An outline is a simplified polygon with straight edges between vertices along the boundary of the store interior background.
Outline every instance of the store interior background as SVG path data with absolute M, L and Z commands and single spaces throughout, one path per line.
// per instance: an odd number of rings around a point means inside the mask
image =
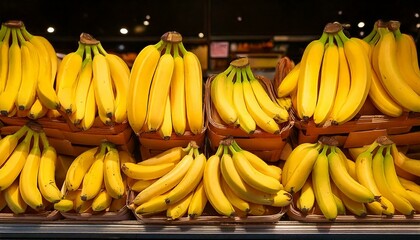
M 281 56 L 287 56 L 296 62 L 300 61 L 304 48 L 310 41 L 319 37 L 326 23 L 336 21 L 349 24 L 348 32 L 350 36 L 362 37 L 371 31 L 376 20 L 397 20 L 401 22 L 401 31 L 412 35 L 419 47 L 420 35 L 420 0 L 393 0 L 387 1 L 369 0 L 353 0 L 349 1 L 335 0 L 188 0 L 124 0 L 112 1 L 90 0 L 0 0 L 0 18 L 2 22 L 9 20 L 22 20 L 32 34 L 44 36 L 51 41 L 56 50 L 61 56 L 77 49 L 77 42 L 81 33 L 89 33 L 99 40 L 108 51 L 119 54 L 131 65 L 139 51 L 148 44 L 156 43 L 165 32 L 174 31 L 181 33 L 185 47 L 197 54 L 202 64 L 204 78 L 225 69 L 229 62 L 238 57 L 248 57 L 254 70 L 271 78 L 274 73 L 276 64 Z M 120 33 L 123 28 L 127 33 Z

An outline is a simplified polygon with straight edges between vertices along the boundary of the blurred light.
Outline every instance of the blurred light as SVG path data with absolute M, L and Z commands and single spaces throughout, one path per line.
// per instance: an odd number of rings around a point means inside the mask
M 360 31 L 359 35 L 362 37 L 366 34 L 365 33 L 364 31 Z
M 148 26 L 150 24 L 149 21 L 146 20 L 142 23 L 146 26 Z
M 241 22 L 242 21 L 242 17 L 240 16 L 238 16 L 237 19 L 238 22 Z
M 203 38 L 204 37 L 204 33 L 201 33 L 201 31 L 198 35 L 199 38 Z
M 415 13 L 414 16 L 415 18 L 419 18 L 420 16 L 420 14 L 419 13 Z
M 136 33 L 140 33 L 144 32 L 146 28 L 142 25 L 138 25 L 134 27 L 134 32 Z
M 125 35 L 125 34 L 129 33 L 128 32 L 127 28 L 121 28 L 120 31 L 120 33 Z
M 365 25 L 365 23 L 363 22 L 359 22 L 357 26 L 360 28 L 363 28 Z
M 341 11 L 340 9 L 338 12 L 338 15 L 342 15 L 343 13 L 342 9 Z
M 420 29 L 420 23 L 417 23 L 416 26 L 416 28 Z
M 47 30 L 48 33 L 52 33 L 56 31 L 55 30 L 53 27 L 48 27 Z
M 118 44 L 118 49 L 121 51 L 125 50 L 125 45 L 121 44 L 119 46 Z
M 146 15 L 145 18 L 146 19 L 148 20 L 152 17 L 150 15 Z

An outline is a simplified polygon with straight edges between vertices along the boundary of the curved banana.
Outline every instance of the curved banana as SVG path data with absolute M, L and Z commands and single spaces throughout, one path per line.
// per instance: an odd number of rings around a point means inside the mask
M 222 190 L 226 196 L 227 198 L 234 208 L 238 209 L 243 212 L 248 213 L 249 213 L 251 206 L 250 208 L 250 203 L 244 200 L 235 194 L 231 189 L 224 179 L 222 177 L 221 182 Z
M 106 153 L 106 147 L 103 145 L 100 146 L 100 151 L 95 155 L 95 159 L 83 178 L 81 189 L 81 200 L 86 201 L 96 198 L 95 197 L 100 191 L 102 187 L 104 174 L 104 161 Z
M 156 181 L 156 179 L 146 180 L 138 179 L 140 180 L 134 179 L 133 183 L 128 185 L 128 186 L 130 190 L 138 193 L 140 192 L 149 186 L 154 182 Z
M 296 88 L 298 84 L 298 80 L 300 71 L 300 68 L 301 64 L 299 63 L 294 66 L 294 67 L 284 78 L 279 85 L 277 89 L 277 97 L 280 98 L 286 97 L 290 95 Z
M 241 78 L 242 74 L 236 74 L 236 80 L 233 84 L 233 87 L 232 91 L 233 91 L 232 97 L 234 109 L 237 116 L 237 120 L 239 123 L 239 127 L 244 131 L 249 134 L 253 134 L 254 133 L 256 129 L 256 125 L 255 121 L 247 109 L 247 107 L 244 99 L 244 95 L 242 83 Z
M 91 48 L 88 44 L 85 48 L 85 59 L 83 60 L 82 67 L 80 74 L 78 77 L 77 84 L 75 91 L 75 103 L 76 107 L 75 116 L 75 125 L 78 125 L 83 119 L 85 115 L 87 103 L 88 95 L 90 87 L 92 80 L 93 72 L 92 59 Z
M 66 174 L 65 183 L 68 190 L 73 191 L 77 190 L 80 186 L 86 173 L 95 160 L 95 156 L 99 149 L 99 147 L 94 147 L 85 151 L 76 157 L 73 161 L 69 167 Z
M 220 169 L 221 160 L 220 155 L 222 154 L 223 146 L 219 145 L 217 152 L 213 155 L 208 158 L 203 175 L 203 183 L 205 192 L 208 200 L 215 210 L 220 214 L 224 216 L 232 217 L 235 215 L 235 211 L 231 203 L 223 191 L 221 183 L 223 177 L 221 173 L 221 167 Z
M 107 191 L 108 190 L 102 189 L 93 199 L 92 204 L 91 206 L 93 211 L 97 212 L 104 211 L 109 208 L 113 199 Z
M 329 164 L 329 168 L 331 177 L 338 189 L 354 201 L 359 202 L 365 203 L 374 201 L 376 197 L 369 189 L 362 185 L 354 179 L 351 176 L 346 168 L 346 159 L 344 162 L 340 154 L 336 151 L 336 147 L 330 147 L 331 151 L 328 155 Z
M 339 57 L 338 46 L 334 42 L 334 37 L 331 35 L 329 35 L 329 40 L 325 47 L 320 71 L 318 97 L 313 116 L 314 124 L 321 125 L 325 123 L 330 115 L 331 114 L 337 93 L 339 68 Z
M 204 172 L 205 166 L 207 160 L 204 153 L 199 153 L 197 147 L 194 150 L 194 155 L 195 155 L 193 163 L 191 165 L 181 181 L 169 192 L 165 200 L 167 204 L 171 204 L 176 203 L 185 197 L 190 193 L 194 191 L 194 190 L 200 182 L 202 178 Z
M 124 194 L 122 198 L 118 199 L 112 199 L 111 203 L 108 210 L 110 212 L 118 212 L 126 206 L 127 198 L 127 194 Z
M 335 201 L 332 189 L 330 180 L 329 163 L 327 152 L 329 146 L 325 145 L 315 161 L 312 172 L 312 186 L 316 201 L 319 207 L 325 218 L 329 220 L 333 220 L 337 218 L 338 212 L 337 205 Z
M 44 198 L 49 202 L 55 203 L 59 201 L 63 198 L 63 194 L 58 187 L 56 181 L 56 171 L 57 153 L 55 148 L 49 144 L 47 137 L 45 132 L 41 132 L 40 136 L 43 146 L 38 175 L 38 186 L 41 193 Z
M 273 203 L 269 206 L 278 207 L 285 207 L 291 204 L 293 199 L 292 194 L 282 189 L 275 194 L 273 198 Z
M 81 198 L 81 190 L 76 190 L 75 196 L 73 200 L 73 208 L 76 213 L 81 213 L 92 212 L 92 205 L 93 199 L 85 201 L 84 202 Z
M 129 82 L 129 89 L 127 97 L 127 113 L 128 121 L 134 132 L 138 135 L 142 128 L 146 119 L 147 110 L 149 94 L 149 91 L 154 73 L 160 57 L 160 49 L 164 42 L 160 40 L 157 44 L 144 47 L 137 56 L 132 67 Z
M 400 182 L 403 186 L 406 189 L 415 192 L 420 193 L 420 185 L 415 182 L 404 178 L 400 176 L 398 176 L 398 178 Z
M 199 184 L 196 188 L 193 194 L 188 210 L 188 216 L 191 218 L 195 218 L 201 216 L 208 201 L 208 200 L 204 187 L 204 182 L 203 178 L 202 178 Z
M 184 156 L 188 154 L 191 148 L 191 142 L 185 147 L 178 146 L 165 150 L 157 155 L 139 162 L 138 164 L 141 165 L 154 165 L 164 163 L 176 163 L 180 161 Z
M 103 176 L 105 188 L 108 195 L 115 199 L 122 198 L 125 193 L 125 186 L 121 172 L 120 157 L 119 153 L 115 146 L 110 144 L 106 144 L 107 151 L 103 162 L 104 164 L 104 176 Z
M 163 163 L 152 165 L 143 165 L 129 162 L 127 163 L 122 164 L 121 169 L 125 175 L 131 178 L 136 179 L 146 180 L 157 179 L 163 176 L 169 172 L 176 167 L 177 163 L 173 163 L 167 162 L 169 163 Z
M 356 201 L 352 199 L 347 195 L 340 191 L 339 192 L 339 196 L 343 203 L 346 208 L 346 210 L 352 213 L 357 216 L 362 217 L 366 217 L 367 213 L 367 209 L 364 203 L 357 201 Z
M 320 38 L 316 40 L 311 41 L 306 47 L 303 54 L 301 61 L 301 65 L 299 73 L 298 83 L 297 90 L 297 112 L 299 117 L 305 121 L 309 120 L 313 115 L 318 97 L 318 88 L 319 74 L 321 67 L 322 60 L 324 52 L 324 47 L 325 43 L 328 38 L 328 34 L 324 32 Z
M 90 84 L 87 96 L 85 110 L 83 118 L 80 123 L 81 126 L 83 130 L 87 130 L 91 128 L 93 125 L 96 118 L 97 113 L 97 109 L 95 97 L 94 88 L 93 84 Z
M 174 60 L 172 54 L 171 56 L 172 44 L 167 42 L 165 52 L 160 58 L 155 71 L 150 88 L 149 93 L 149 98 L 148 102 L 147 111 L 146 122 L 148 131 L 154 132 L 158 130 L 162 124 L 164 119 L 165 111 L 165 107 L 164 107 L 167 103 L 167 98 L 169 97 L 170 87 L 174 66 Z
M 23 125 L 20 129 L 13 134 L 11 134 L 7 135 L 0 139 L 0 166 L 4 165 L 3 164 L 9 157 L 13 152 L 18 144 L 21 138 L 27 133 L 28 129 L 27 125 Z
M 23 168 L 28 155 L 30 150 L 31 142 L 33 135 L 33 130 L 29 129 L 24 139 L 18 144 L 9 157 L 5 163 L 1 166 L 0 171 L 0 191 L 2 191 L 9 187 L 18 177 L 20 173 Z
M 393 144 L 392 147 L 392 154 L 394 159 L 395 165 L 407 172 L 412 174 L 416 176 L 420 176 L 420 160 L 415 159 L 407 157 L 404 153 L 398 150 L 395 144 Z
M 11 33 L 11 29 L 3 24 L 2 25 L 0 30 L 2 38 L 0 40 L 0 94 L 3 92 L 5 88 L 8 75 L 9 59 L 9 46 L 10 48 L 9 41 Z
M 73 209 L 74 208 L 74 204 L 73 200 L 66 199 L 62 199 L 58 202 L 54 203 L 54 209 L 60 212 L 67 212 Z
M 168 207 L 166 213 L 166 217 L 172 220 L 178 219 L 182 217 L 187 214 L 189 205 L 192 199 L 193 193 L 193 191 L 190 191 L 185 197 L 178 201 L 168 205 Z
M 186 129 L 187 123 L 186 107 L 185 84 L 184 62 L 179 53 L 179 48 L 177 44 L 174 47 L 174 71 L 172 75 L 171 83 L 170 88 L 170 94 L 171 113 L 173 129 L 176 134 L 180 136 L 184 135 Z
M 169 93 L 167 97 L 166 97 L 164 114 L 162 123 L 158 129 L 157 131 L 160 136 L 165 140 L 169 140 L 171 138 L 173 127 L 173 122 L 171 112 L 171 106 Z
M 21 214 L 25 213 L 28 205 L 26 203 L 23 199 L 20 192 L 19 185 L 19 179 L 16 179 L 10 186 L 3 191 L 1 192 L 4 196 L 5 200 L 7 203 L 7 205 L 13 213 L 17 214 Z
M 300 212 L 305 215 L 309 213 L 314 207 L 315 203 L 315 197 L 314 190 L 311 178 L 308 178 L 300 191 L 299 197 L 296 200 L 296 205 Z
M 165 202 L 166 194 L 160 194 L 162 195 L 157 195 L 150 199 L 142 203 L 136 207 L 135 208 L 135 213 L 144 215 L 145 214 L 149 214 L 161 212 L 167 210 L 169 206 Z
M 37 96 L 34 102 L 30 108 L 28 113 L 27 115 L 30 119 L 34 119 L 35 120 L 45 116 L 46 115 L 47 115 L 49 109 L 42 103 L 38 97 Z
M 185 175 L 189 168 L 192 164 L 194 160 L 193 157 L 193 152 L 191 149 L 189 154 L 184 156 L 182 160 L 171 170 L 138 194 L 133 201 L 133 203 L 138 205 L 147 201 L 153 198 L 158 195 L 159 195 L 168 191 L 178 184 L 182 179 Z
M 233 101 L 229 100 L 226 86 L 228 81 L 232 80 L 234 75 L 238 73 L 235 67 L 228 67 L 225 71 L 220 73 L 215 76 L 211 83 L 211 99 L 214 106 L 218 114 L 224 123 L 228 125 L 235 125 L 238 119 L 238 114 L 233 103 Z

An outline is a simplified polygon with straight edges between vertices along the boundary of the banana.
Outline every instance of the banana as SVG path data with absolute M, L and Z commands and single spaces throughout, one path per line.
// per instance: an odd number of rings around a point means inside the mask
M 303 54 L 301 61 L 301 66 L 299 72 L 298 84 L 297 89 L 297 112 L 299 117 L 305 121 L 309 120 L 313 115 L 318 97 L 318 88 L 319 74 L 321 67 L 322 60 L 324 52 L 324 47 L 325 43 L 328 38 L 328 34 L 324 32 L 320 38 L 316 40 L 311 41 L 306 47 Z
M 49 144 L 47 137 L 45 132 L 41 132 L 40 137 L 42 142 L 43 148 L 40 161 L 38 176 L 38 186 L 41 193 L 44 198 L 49 202 L 55 203 L 59 201 L 64 197 L 57 185 L 56 180 L 56 175 L 57 153 L 55 148 Z
M 29 128 L 28 129 L 27 125 L 22 125 L 24 126 L 20 127 L 18 131 L 17 131 L 13 134 L 6 135 L 6 136 L 0 139 L 0 167 L 2 166 L 4 162 L 6 162 L 9 157 L 13 152 L 18 144 L 21 138 L 27 133 Z
M 256 125 L 255 121 L 247 109 L 246 104 L 244 99 L 244 95 L 242 83 L 241 78 L 242 74 L 236 74 L 236 80 L 234 84 L 233 82 L 232 96 L 234 111 L 235 112 L 237 116 L 237 120 L 239 123 L 239 127 L 245 132 L 249 134 L 253 134 L 254 133 L 256 129 Z
M 302 214 L 306 215 L 307 214 L 314 208 L 315 202 L 315 196 L 311 176 L 311 178 L 308 178 L 300 191 L 299 197 L 296 200 L 296 205 Z
M 39 133 L 35 132 L 33 136 L 34 141 L 23 168 L 20 174 L 19 181 L 19 190 L 22 197 L 29 207 L 38 211 L 43 209 L 44 207 L 42 199 L 43 197 L 38 187 L 38 173 L 40 165 L 41 151 L 39 145 Z
M 96 212 L 104 211 L 108 208 L 109 208 L 113 199 L 108 193 L 107 190 L 103 189 L 93 198 L 92 205 L 92 210 Z
M 129 82 L 129 89 L 127 97 L 127 113 L 128 121 L 134 132 L 138 135 L 142 128 L 146 119 L 147 110 L 149 94 L 149 91 L 154 73 L 160 57 L 160 49 L 164 42 L 160 40 L 157 44 L 144 47 L 137 56 L 132 67 Z
M 1 32 L 1 36 L 5 36 L 2 38 L 0 38 L 0 95 L 4 90 L 6 85 L 8 73 L 9 61 L 9 46 L 10 48 L 9 41 L 10 37 L 11 29 L 3 24 L 2 24 L 0 32 Z
M 394 159 L 395 165 L 407 172 L 412 174 L 416 176 L 420 176 L 420 160 L 418 160 L 411 158 L 407 157 L 404 153 L 398 150 L 395 144 L 393 144 L 392 147 L 392 154 Z
M 168 96 L 166 98 L 165 109 L 163 119 L 161 126 L 157 130 L 159 135 L 165 140 L 169 140 L 170 139 L 172 134 L 173 124 L 171 112 L 171 106 L 169 93 Z
M 169 219 L 174 220 L 178 219 L 182 217 L 187 214 L 189 205 L 190 203 L 194 192 L 192 191 L 185 196 L 185 197 L 180 200 L 169 205 L 166 212 L 166 215 Z
M 367 209 L 364 203 L 357 201 L 356 201 L 352 199 L 347 195 L 340 191 L 339 192 L 339 196 L 346 208 L 346 210 L 352 213 L 357 216 L 362 217 L 366 217 L 367 213 Z
M 276 98 L 276 100 L 280 107 L 282 107 L 287 110 L 291 110 L 290 109 L 292 106 L 292 101 L 291 96 L 287 96 L 287 97 Z
M 122 164 L 121 169 L 125 175 L 131 178 L 136 179 L 147 180 L 156 179 L 161 177 L 168 173 L 176 167 L 177 163 L 162 163 L 154 165 L 143 165 L 129 162 L 127 163 Z
M 24 139 L 18 144 L 9 157 L 5 163 L 1 166 L 0 171 L 0 191 L 2 191 L 9 187 L 18 177 L 20 173 L 23 168 L 28 155 L 30 150 L 31 140 L 33 136 L 33 130 L 29 129 Z
M 170 85 L 172 77 L 174 66 L 174 60 L 172 54 L 171 56 L 172 45 L 171 43 L 167 43 L 165 52 L 160 58 L 158 63 L 154 74 L 149 92 L 149 99 L 147 109 L 147 114 L 146 119 L 147 127 L 148 131 L 154 132 L 159 129 L 164 119 L 165 111 L 165 107 L 170 90 Z
M 391 201 L 397 211 L 405 215 L 410 216 L 414 214 L 415 210 L 411 204 L 407 199 L 400 195 L 395 193 L 391 188 L 387 180 L 385 173 L 385 167 L 384 162 L 385 158 L 383 154 L 383 151 L 385 147 L 384 145 L 381 145 L 374 155 L 372 165 L 374 178 L 379 190 L 384 197 Z
M 183 147 L 179 146 L 168 149 L 150 158 L 144 160 L 138 163 L 138 164 L 143 165 L 154 165 L 164 163 L 176 163 L 180 161 L 185 155 L 189 153 L 193 143 L 191 142 L 185 147 Z
M 4 194 L 4 197 L 7 203 L 7 205 L 13 213 L 17 214 L 21 214 L 25 213 L 28 205 L 26 203 L 23 199 L 20 192 L 19 185 L 19 179 L 16 179 L 10 186 L 0 193 Z
M 120 158 L 119 153 L 115 146 L 114 146 L 109 143 L 106 145 L 107 151 L 104 160 L 104 176 L 103 176 L 105 188 L 108 195 L 115 199 L 122 198 L 125 193 L 125 187 L 123 179 L 121 172 Z
M 106 147 L 101 144 L 99 152 L 95 155 L 95 159 L 83 178 L 81 189 L 81 200 L 86 201 L 96 198 L 95 197 L 100 191 L 102 187 L 104 176 L 104 161 L 106 153 Z
M 91 83 L 92 82 L 93 70 L 92 61 L 91 48 L 88 44 L 85 48 L 85 52 L 86 56 L 82 63 L 82 68 L 80 73 L 78 77 L 77 84 L 75 92 L 75 103 L 76 107 L 75 116 L 75 125 L 79 125 L 84 117 L 86 110 L 88 95 Z
M 131 185 L 129 184 L 128 186 L 130 190 L 138 193 L 140 192 L 149 186 L 154 182 L 156 181 L 156 179 L 146 180 L 138 179 L 140 180 L 132 179 L 134 180 L 132 184 Z
M 203 178 L 202 178 L 199 184 L 196 188 L 192 197 L 188 210 L 188 216 L 193 219 L 202 215 L 208 201 L 208 200 L 204 187 L 204 182 Z
M 80 124 L 83 130 L 87 130 L 91 128 L 93 125 L 96 118 L 97 112 L 96 102 L 95 97 L 94 88 L 93 84 L 90 84 L 87 96 L 85 110 L 83 118 Z
M 34 119 L 35 120 L 45 116 L 46 115 L 47 115 L 49 109 L 40 101 L 38 97 L 37 96 L 34 102 L 30 108 L 27 115 L 30 119 Z
M 175 204 L 189 194 L 193 192 L 200 182 L 202 178 L 204 172 L 205 166 L 207 160 L 204 153 L 199 153 L 198 149 L 194 147 L 194 160 L 182 179 L 168 194 L 165 200 L 167 204 L 172 205 L 170 204 Z
M 415 182 L 404 178 L 400 176 L 398 176 L 398 178 L 400 182 L 403 186 L 406 189 L 415 192 L 420 193 L 420 185 Z
M 280 98 L 286 97 L 290 95 L 296 88 L 297 87 L 301 63 L 297 63 L 292 69 L 284 78 L 279 85 L 277 89 L 277 97 Z
M 94 147 L 87 150 L 80 154 L 75 158 L 67 171 L 65 181 L 66 186 L 68 190 L 73 191 L 77 190 L 80 186 L 86 173 L 95 160 L 95 156 L 99 149 L 99 147 Z
M 275 194 L 273 198 L 273 203 L 269 206 L 278 207 L 285 207 L 291 204 L 293 200 L 293 199 L 292 195 L 288 192 L 282 189 Z
M 347 96 L 347 100 L 340 109 L 337 114 L 333 120 L 333 124 L 342 124 L 352 119 L 359 111 L 363 105 L 368 95 L 371 84 L 372 78 L 372 72 L 368 54 L 360 43 L 354 38 L 347 38 L 342 30 L 338 33 L 344 45 L 344 49 L 348 62 L 350 71 L 351 81 L 350 88 Z
M 338 46 L 334 42 L 334 35 L 329 35 L 328 45 L 326 44 L 323 56 L 322 63 L 320 71 L 319 84 L 318 98 L 316 104 L 313 116 L 314 123 L 318 125 L 322 125 L 326 122 L 332 111 L 335 100 L 338 87 L 339 61 L 339 57 Z
M 92 205 L 93 199 L 85 201 L 84 202 L 81 198 L 81 190 L 76 190 L 76 195 L 73 201 L 73 208 L 76 213 L 84 213 L 91 212 L 92 210 Z
M 157 195 L 141 204 L 136 207 L 135 208 L 135 213 L 138 214 L 144 215 L 145 214 L 151 214 L 161 212 L 167 210 L 169 206 L 165 202 L 166 195 L 165 193 L 163 194 Z
M 393 99 L 400 105 L 406 109 L 416 112 L 420 112 L 420 105 L 417 103 L 420 101 L 420 97 L 410 86 L 404 79 L 404 77 L 401 73 L 401 69 L 398 67 L 397 56 L 397 45 L 395 37 L 393 32 L 389 31 L 385 33 L 380 32 L 381 36 L 378 44 L 378 52 L 377 63 L 381 77 L 382 82 L 384 86 Z
M 329 164 L 329 168 L 331 177 L 338 189 L 354 201 L 359 202 L 365 203 L 374 201 L 376 198 L 374 194 L 367 188 L 352 178 L 345 166 L 346 160 L 343 161 L 341 155 L 337 153 L 336 147 L 330 147 L 331 151 L 328 155 Z
M 215 76 L 211 83 L 211 100 L 218 114 L 224 123 L 228 125 L 236 125 L 238 118 L 238 114 L 233 105 L 233 101 L 229 100 L 226 86 L 228 81 L 232 81 L 233 77 L 237 74 L 237 69 L 231 66 L 224 71 L 220 73 Z
M 54 203 L 54 209 L 60 212 L 67 212 L 73 210 L 74 206 L 74 204 L 73 200 L 66 199 L 62 199 L 58 202 Z
M 338 215 L 346 215 L 346 208 L 341 198 L 340 197 L 340 192 L 336 185 L 335 185 L 333 181 L 330 181 L 332 191 L 336 206 L 337 206 L 337 211 Z M 374 202 L 371 203 L 379 203 L 374 201 Z
M 171 83 L 170 88 L 170 94 L 171 114 L 173 129 L 176 134 L 180 136 L 184 135 L 186 128 L 187 124 L 186 105 L 185 98 L 186 100 L 185 91 L 185 83 L 184 62 L 182 56 L 180 56 L 179 51 L 177 43 L 174 47 L 174 71 L 172 75 Z
M 112 199 L 111 203 L 108 210 L 110 212 L 118 212 L 126 206 L 127 198 L 127 194 L 124 194 L 123 197 L 122 197 L 118 199 Z
M 289 171 L 287 174 L 287 179 L 284 185 L 284 189 L 288 192 L 292 193 L 298 192 L 302 188 L 310 174 L 319 154 L 319 151 L 322 147 L 322 143 L 313 147 L 308 148 L 308 151 L 303 151 L 307 153 L 301 157 L 300 161 L 296 165 L 293 170 Z M 294 161 L 292 159 L 289 161 Z
M 194 160 L 193 157 L 193 152 L 191 149 L 189 154 L 184 156 L 182 160 L 179 163 L 178 162 L 174 168 L 164 175 L 151 185 L 139 193 L 132 202 L 138 205 L 147 201 L 153 198 L 158 195 L 159 195 L 168 191 L 178 184 L 182 180 L 189 168 L 192 164 Z
M 251 115 L 255 121 L 258 127 L 267 132 L 273 134 L 279 134 L 280 130 L 279 126 L 275 120 L 266 113 L 260 105 L 254 93 L 250 82 L 247 76 L 246 71 L 243 67 L 241 70 L 242 78 L 242 83 L 245 101 L 248 110 Z
M 233 207 L 243 212 L 248 213 L 250 213 L 249 212 L 251 208 L 250 203 L 244 200 L 235 194 L 231 189 L 224 179 L 222 177 L 221 182 L 222 190 Z
M 22 79 L 16 100 L 16 104 L 19 110 L 23 111 L 29 109 L 35 101 L 36 93 L 38 72 L 39 66 L 39 60 L 37 51 L 30 41 L 26 41 L 21 32 L 18 28 L 17 32 L 19 40 L 21 47 L 22 75 Z
M 19 89 L 21 84 L 22 76 L 22 61 L 21 48 L 19 44 L 17 33 L 18 29 L 12 27 L 11 31 L 12 35 L 12 43 L 9 49 L 8 66 L 8 70 L 7 81 L 4 90 L 0 95 L 0 115 L 7 116 L 11 112 L 15 104 L 18 94 Z
M 260 216 L 264 215 L 266 211 L 265 206 L 265 205 L 260 204 L 250 203 L 250 208 L 248 212 L 247 213 L 247 214 L 255 216 Z
M 244 181 L 239 174 L 231 155 L 227 152 L 227 148 L 225 153 L 223 153 L 220 163 L 220 169 L 223 178 L 229 186 L 234 193 L 241 198 L 246 201 L 259 204 L 270 205 L 274 204 L 274 197 L 277 193 L 273 194 L 269 194 L 265 192 L 256 189 L 252 187 Z
M 279 180 L 270 176 L 260 172 L 256 169 L 252 165 L 241 151 L 236 151 L 230 144 L 229 148 L 232 153 L 232 158 L 236 168 L 239 174 L 244 181 L 248 184 L 256 189 L 270 194 L 274 194 L 283 188 Z
M 348 92 L 349 92 L 351 79 L 349 67 L 345 53 L 343 43 L 340 38 L 336 33 L 334 37 L 337 43 L 338 49 L 338 60 L 339 64 L 338 75 L 338 81 L 337 90 L 332 110 L 330 115 L 329 120 L 334 119 L 338 112 L 345 102 L 347 98 Z
M 220 169 L 221 161 L 220 155 L 222 154 L 223 146 L 219 145 L 218 149 L 215 154 L 209 157 L 207 161 L 203 175 L 203 183 L 205 192 L 208 200 L 215 210 L 220 214 L 224 216 L 232 217 L 235 215 L 235 211 L 231 203 L 223 191 L 221 183 L 223 177 L 221 173 L 221 167 Z
M 203 99 L 202 92 L 203 94 L 203 84 L 202 71 L 201 64 L 197 56 L 192 52 L 186 50 L 181 42 L 179 45 L 183 54 L 184 65 L 185 83 L 185 95 L 187 119 L 188 124 L 190 131 L 194 134 L 198 134 L 202 132 L 204 126 Z
M 76 109 L 73 102 L 74 100 L 75 87 L 77 86 L 77 79 L 80 72 L 82 68 L 83 55 L 85 50 L 85 45 L 79 42 L 77 50 L 66 55 L 62 60 L 59 66 L 57 71 L 56 84 L 56 89 L 58 98 L 63 111 L 69 115 L 75 111 Z
M 327 151 L 330 147 L 324 144 L 323 149 L 317 158 L 314 164 L 312 172 L 312 182 L 313 190 L 315 197 L 317 203 L 319 207 L 325 218 L 329 220 L 336 220 L 338 213 L 337 205 L 335 201 L 331 185 L 330 179 L 329 164 L 329 160 L 327 155 Z

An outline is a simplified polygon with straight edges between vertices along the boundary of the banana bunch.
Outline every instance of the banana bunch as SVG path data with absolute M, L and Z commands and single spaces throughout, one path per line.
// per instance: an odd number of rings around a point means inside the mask
M 172 132 L 181 136 L 188 130 L 194 134 L 199 134 L 203 131 L 204 123 L 203 100 L 202 94 L 203 84 L 201 65 L 196 55 L 190 51 L 186 50 L 182 42 L 182 36 L 176 32 L 167 32 L 162 36 L 160 41 L 153 45 L 149 45 L 142 49 L 136 58 L 131 71 L 129 89 L 127 97 L 127 111 L 128 121 L 134 132 L 138 135 L 143 132 L 158 132 L 163 139 L 170 139 Z
M 228 125 L 233 126 L 237 126 L 245 132 L 249 134 L 253 134 L 257 127 L 268 133 L 276 134 L 280 133 L 280 129 L 279 124 L 288 121 L 289 115 L 287 108 L 287 101 L 280 105 L 277 101 L 272 99 L 259 80 L 255 78 L 247 59 L 245 58 L 233 61 L 225 71 L 220 73 L 215 76 L 211 83 L 211 100 L 215 109 L 223 122 Z
M 276 208 L 288 206 L 292 200 L 292 196 L 283 189 L 283 185 L 281 184 L 282 172 L 281 168 L 273 165 L 269 165 L 256 155 L 246 150 L 241 149 L 239 145 L 233 140 L 225 140 L 220 144 L 215 154 L 209 157 L 206 164 L 203 177 L 204 189 L 209 202 L 220 215 L 230 217 L 238 216 L 261 215 L 266 215 L 273 212 Z
M 73 211 L 77 213 L 111 211 L 118 211 L 125 206 L 127 197 L 126 181 L 126 177 L 121 170 L 121 166 L 127 162 L 134 163 L 134 158 L 126 151 L 117 149 L 115 145 L 109 142 L 103 142 L 97 147 L 90 148 L 76 157 L 68 168 L 62 190 L 64 199 L 54 204 L 54 208 L 62 212 Z
M 127 97 L 129 82 L 130 70 L 125 62 L 117 55 L 111 53 L 107 53 L 99 41 L 94 38 L 90 34 L 82 33 L 79 40 L 77 50 L 66 55 L 62 60 L 58 68 L 55 87 L 63 115 L 75 126 L 81 129 L 86 130 L 92 127 L 97 116 L 103 124 L 108 125 L 123 123 L 127 121 Z
M 359 111 L 364 104 L 370 89 L 372 76 L 370 63 L 368 55 L 362 45 L 358 43 L 362 40 L 354 37 L 349 38 L 344 34 L 342 25 L 338 23 L 328 23 L 325 27 L 322 36 L 318 39 L 314 40 L 307 45 L 305 49 L 301 60 L 285 77 L 279 85 L 277 89 L 277 96 L 280 97 L 290 96 L 296 112 L 299 118 L 305 121 L 312 119 L 315 124 L 327 126 L 333 124 L 342 124 L 352 119 Z
M 55 51 L 52 45 L 45 37 L 33 35 L 26 29 L 23 22 L 19 21 L 7 21 L 1 25 L 0 32 L 0 114 L 4 116 L 9 116 L 28 117 L 32 119 L 37 119 L 46 115 L 52 115 L 56 114 L 60 104 L 54 88 L 58 64 L 58 59 Z
M 45 132 L 36 125 L 28 123 L 20 128 L 16 133 L 7 136 L 0 140 L 0 153 L 1 157 L 0 162 L 0 193 L 4 199 L 8 207 L 16 214 L 25 213 L 28 207 L 38 212 L 48 209 L 50 203 L 54 203 L 59 201 L 63 198 L 61 192 L 57 187 L 55 174 L 57 154 L 54 148 L 50 145 L 46 136 Z
M 151 158 L 142 161 L 138 163 L 126 163 L 122 166 L 122 170 L 129 178 L 133 179 L 129 185 L 131 189 L 136 195 L 129 205 L 132 210 L 137 214 L 144 215 L 148 215 L 165 212 L 168 219 L 175 220 L 180 218 L 186 215 L 192 218 L 200 216 L 202 214 L 207 201 L 203 186 L 203 175 L 207 159 L 204 153 L 200 153 L 195 142 L 191 141 L 185 148 L 179 147 L 175 147 L 167 150 Z
M 371 62 L 372 70 L 372 85 L 369 94 L 373 104 L 384 114 L 394 117 L 398 117 L 405 111 L 420 112 L 420 106 L 419 102 L 420 98 L 420 72 L 418 64 L 417 49 L 413 37 L 407 34 L 401 33 L 399 21 L 393 21 L 385 22 L 378 20 L 370 34 L 363 39 L 362 43 L 369 55 Z

